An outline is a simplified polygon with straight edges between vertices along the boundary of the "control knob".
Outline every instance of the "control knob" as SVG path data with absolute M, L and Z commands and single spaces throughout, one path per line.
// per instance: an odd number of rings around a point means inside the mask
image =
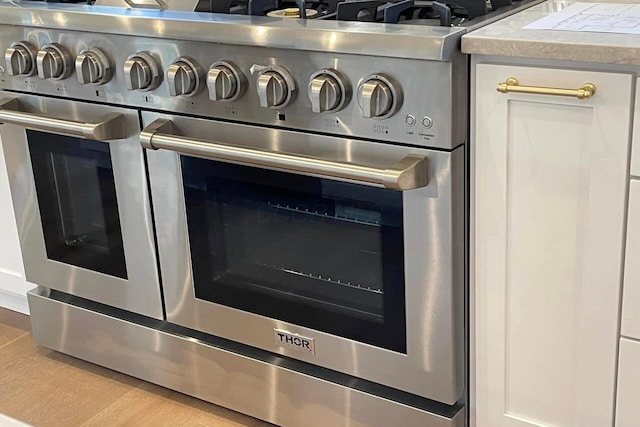
M 308 93 L 312 106 L 312 112 L 316 113 L 331 112 L 339 111 L 345 104 L 350 94 L 350 89 L 344 78 L 337 70 L 331 69 L 326 69 L 317 72 L 312 75 L 308 88 Z
M 161 80 L 160 68 L 154 58 L 146 52 L 137 52 L 127 58 L 124 64 L 124 72 L 127 90 L 149 91 L 158 87 Z
M 76 58 L 75 65 L 77 78 L 80 84 L 84 85 L 88 84 L 95 85 L 101 85 L 110 81 L 112 76 L 112 68 L 109 59 L 103 51 L 97 48 L 90 48 L 82 51 Z
M 402 94 L 399 86 L 394 80 L 387 76 L 380 74 L 367 76 L 359 86 L 357 96 L 357 100 L 362 112 L 363 118 L 372 118 L 383 119 L 391 116 L 395 113 L 402 103 Z
M 276 66 L 264 68 L 258 75 L 257 88 L 260 106 L 264 108 L 269 108 L 276 109 L 285 107 L 291 102 L 295 94 L 296 87 L 295 82 L 290 73 L 282 67 Z
M 70 76 L 73 71 L 73 62 L 72 58 L 66 49 L 57 43 L 52 43 L 44 46 L 37 54 L 37 66 L 38 76 L 42 79 L 62 80 Z
M 37 55 L 37 49 L 29 43 L 25 41 L 20 41 L 12 44 L 5 52 L 5 62 L 8 75 L 13 76 L 19 75 L 24 76 L 33 76 L 36 72 L 36 63 L 35 59 Z
M 207 84 L 209 92 L 209 96 L 210 100 L 215 101 L 231 102 L 238 98 L 242 93 L 246 84 L 244 75 L 235 64 L 227 61 L 220 61 L 213 64 L 210 68 L 207 75 Z
M 169 94 L 174 97 L 179 96 L 189 97 L 198 93 L 200 89 L 200 84 L 203 78 L 201 69 L 190 57 L 180 57 L 172 62 L 167 71 L 167 77 L 169 89 Z

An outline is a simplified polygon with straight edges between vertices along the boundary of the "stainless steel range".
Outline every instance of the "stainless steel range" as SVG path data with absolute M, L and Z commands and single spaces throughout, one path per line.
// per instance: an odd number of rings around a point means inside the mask
M 182 2 L 179 6 L 203 12 L 169 11 L 177 1 L 127 1 L 131 8 L 112 7 L 120 2 L 105 0 L 93 6 L 15 2 L 0 7 L 0 48 L 5 51 L 5 63 L 0 69 L 0 135 L 7 163 L 27 278 L 40 287 L 29 294 L 34 336 L 40 344 L 281 425 L 320 426 L 462 426 L 466 424 L 465 331 L 465 147 L 467 132 L 467 61 L 457 48 L 460 36 L 471 26 L 499 15 L 483 2 L 295 2 Z M 244 15 L 294 16 L 277 19 Z

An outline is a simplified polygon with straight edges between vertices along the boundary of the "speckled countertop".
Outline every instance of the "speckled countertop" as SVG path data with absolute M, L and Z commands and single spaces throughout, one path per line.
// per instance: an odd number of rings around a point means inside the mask
M 514 57 L 537 58 L 583 62 L 640 65 L 640 35 L 632 35 L 608 33 L 595 33 L 549 30 L 521 29 L 525 26 L 576 2 L 572 0 L 549 0 L 463 36 L 462 41 L 462 49 L 463 53 Z M 583 2 L 598 3 L 619 3 L 640 4 L 638 0 L 605 1 L 601 0 L 579 0 Z

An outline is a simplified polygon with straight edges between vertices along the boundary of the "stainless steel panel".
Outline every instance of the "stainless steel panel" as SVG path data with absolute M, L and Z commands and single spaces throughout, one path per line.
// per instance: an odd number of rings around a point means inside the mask
M 292 132 L 143 112 L 143 120 L 146 125 L 159 118 L 170 119 L 182 134 L 203 139 L 215 135 L 218 141 L 252 146 L 282 152 L 305 152 L 310 155 L 343 162 L 366 160 L 367 164 L 378 165 L 413 154 L 427 157 L 429 186 L 403 192 L 404 205 L 407 348 L 406 355 L 204 301 L 195 299 L 179 155 L 169 151 L 148 151 L 150 177 L 156 220 L 158 244 L 168 320 L 184 326 L 346 373 L 445 403 L 456 403 L 464 388 L 464 296 L 463 175 L 464 161 L 462 147 L 452 153 L 414 148 L 401 150 L 389 145 Z M 316 355 L 305 354 L 274 345 L 273 328 L 315 339 Z
M 286 427 L 324 427 L 328 426 L 361 427 L 462 427 L 466 425 L 465 408 L 450 418 L 436 414 L 276 365 L 216 347 L 190 337 L 175 335 L 48 298 L 47 289 L 37 288 L 28 294 L 34 337 L 37 343 L 51 348 L 205 400 Z
M 100 48 L 114 63 L 114 75 L 110 82 L 98 87 L 91 85 L 80 85 L 75 75 L 63 81 L 42 80 L 37 77 L 0 75 L 0 88 L 31 93 L 47 94 L 77 99 L 208 117 L 339 135 L 346 135 L 436 148 L 451 149 L 465 142 L 467 137 L 466 92 L 466 60 L 461 54 L 452 55 L 452 62 L 444 62 L 391 58 L 379 56 L 366 58 L 361 56 L 336 53 L 297 51 L 272 47 L 256 47 L 155 39 L 151 38 L 51 30 L 35 27 L 26 28 L 3 26 L 0 30 L 0 52 L 16 41 L 25 40 L 38 47 L 54 42 L 64 46 L 75 55 L 88 48 Z M 206 70 L 213 64 L 221 60 L 232 61 L 246 77 L 246 87 L 242 96 L 231 102 L 211 101 L 204 81 L 198 94 L 188 97 L 171 97 L 165 76 L 157 88 L 150 91 L 128 91 L 124 73 L 124 65 L 128 56 L 139 51 L 149 52 L 155 58 L 164 74 L 172 61 L 181 56 L 188 56 Z M 403 103 L 392 117 L 380 120 L 364 117 L 353 95 L 340 111 L 329 113 L 313 113 L 311 102 L 306 89 L 312 76 L 322 69 L 338 69 L 355 91 L 365 78 L 373 73 L 385 74 L 398 82 L 397 92 L 403 94 Z M 279 110 L 260 107 L 257 89 L 258 74 L 261 67 L 283 66 L 292 74 L 297 88 L 289 105 Z M 428 128 L 421 123 L 426 116 L 432 124 Z M 161 26 L 173 21 L 158 21 Z M 407 122 L 409 116 L 415 120 Z
M 133 110 L 26 95 L 17 95 L 0 91 L 0 97 L 16 97 L 25 109 L 42 116 L 79 122 L 96 122 L 113 112 L 122 115 L 125 134 L 127 138 L 110 143 L 110 148 L 128 277 L 126 280 L 48 259 L 45 244 L 25 127 L 9 124 L 0 125 L 0 129 L 25 268 L 26 278 L 33 283 L 159 319 L 163 317 L 149 198 L 143 152 L 139 144 L 139 120 L 137 111 Z
M 458 50 L 459 40 L 466 30 L 462 28 L 438 27 L 411 25 L 384 25 L 373 23 L 315 20 L 293 20 L 248 16 L 149 10 L 132 10 L 126 8 L 60 4 L 14 0 L 10 3 L 0 3 L 0 24 L 32 26 L 36 23 L 42 28 L 62 29 L 148 37 L 224 43 L 241 46 L 268 46 L 276 48 L 400 58 L 447 60 Z

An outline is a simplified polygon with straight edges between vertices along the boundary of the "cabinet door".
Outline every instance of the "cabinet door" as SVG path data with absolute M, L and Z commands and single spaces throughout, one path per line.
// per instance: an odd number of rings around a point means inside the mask
M 27 312 L 26 292 L 33 286 L 26 281 L 24 271 L 19 241 L 5 162 L 2 146 L 2 142 L 0 139 L 0 306 L 22 312 Z
M 623 338 L 620 341 L 620 354 L 618 378 L 616 418 L 616 427 L 638 427 L 640 424 L 640 416 L 637 411 L 640 406 L 640 341 Z
M 547 426 L 604 427 L 612 425 L 623 236 L 632 83 L 630 75 L 481 64 L 476 67 L 473 155 L 474 226 L 472 247 L 475 252 L 472 279 L 475 296 L 475 330 L 477 427 L 518 427 Z M 596 85 L 596 94 L 589 99 L 547 95 L 497 92 L 496 85 L 513 76 L 523 85 L 575 89 L 588 81 Z
M 640 340 L 640 262 L 638 262 L 640 258 L 640 180 L 630 180 L 629 200 L 628 219 L 626 241 L 625 272 L 624 278 L 621 335 Z M 638 418 L 640 425 L 640 414 Z M 640 359 L 638 363 L 640 366 Z

